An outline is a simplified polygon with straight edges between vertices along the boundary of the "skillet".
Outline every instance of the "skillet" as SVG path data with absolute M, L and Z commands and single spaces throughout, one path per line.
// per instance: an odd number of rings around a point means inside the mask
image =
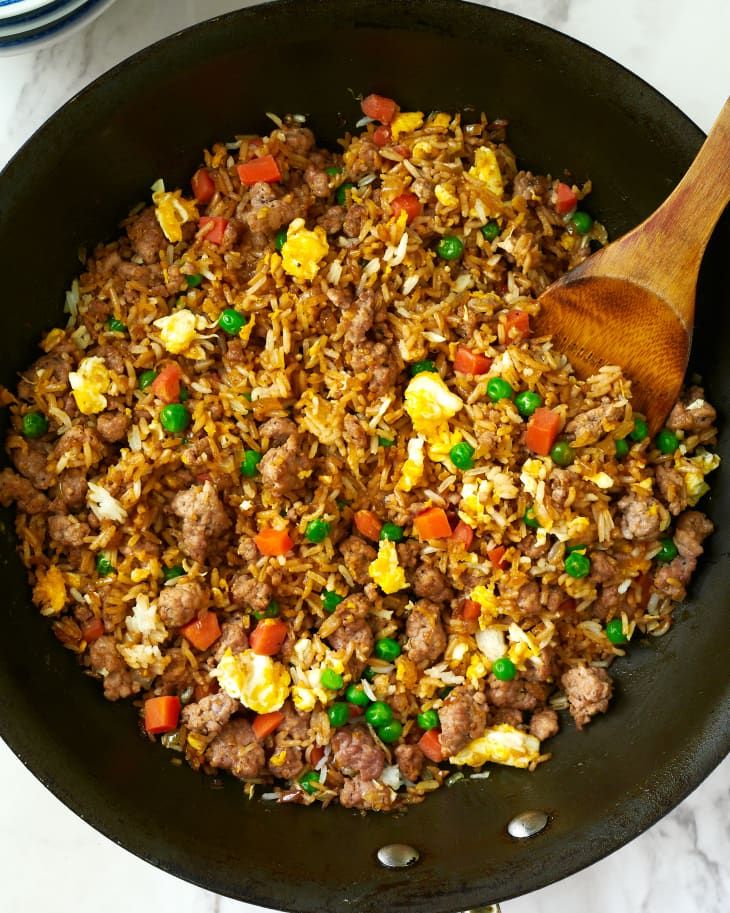
M 162 868 L 213 891 L 266 906 L 303 913 L 450 912 L 536 890 L 599 859 L 645 830 L 692 791 L 730 749 L 728 584 L 730 481 L 721 467 L 705 507 L 718 525 L 676 625 L 665 637 L 632 645 L 629 657 L 614 666 L 619 693 L 609 714 L 580 734 L 569 723 L 551 746 L 555 757 L 532 774 L 500 767 L 486 780 L 462 781 L 399 816 L 362 816 L 339 808 L 320 810 L 247 801 L 233 779 L 218 788 L 137 735 L 133 707 L 104 702 L 98 685 L 80 674 L 73 656 L 58 644 L 31 602 L 8 511 L 0 529 L 0 581 L 5 597 L 0 656 L 0 731 L 11 748 L 42 782 L 76 813 L 120 845 Z M 151 46 L 102 77 L 63 107 L 32 137 L 0 175 L 0 249 L 3 253 L 5 306 L 0 311 L 0 382 L 13 386 L 17 373 L 35 358 L 37 338 L 60 319 L 64 291 L 79 269 L 77 248 L 114 235 L 116 224 L 160 176 L 171 186 L 187 183 L 204 145 L 239 132 L 270 129 L 263 112 L 305 112 L 320 141 L 331 144 L 360 114 L 352 95 L 375 90 L 394 97 L 407 109 L 484 111 L 510 119 L 509 141 L 526 167 L 560 176 L 567 166 L 576 181 L 593 178 L 592 210 L 615 238 L 654 210 L 677 182 L 701 143 L 702 132 L 667 100 L 616 63 L 563 35 L 509 14 L 446 0 L 329 0 L 306 4 L 283 0 L 214 19 Z M 728 458 L 728 436 L 722 420 L 730 407 L 730 365 L 725 351 L 729 328 L 730 227 L 726 217 L 716 229 L 701 272 L 692 370 L 700 370 L 721 418 L 720 454 Z M 527 808 L 549 813 L 547 829 L 525 842 L 507 836 L 506 823 Z M 377 864 L 377 848 L 396 842 L 412 845 L 421 853 L 417 865 L 388 870 Z

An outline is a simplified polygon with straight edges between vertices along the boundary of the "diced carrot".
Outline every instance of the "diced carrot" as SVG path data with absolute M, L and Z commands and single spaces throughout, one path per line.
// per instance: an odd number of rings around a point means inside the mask
M 373 140 L 376 145 L 380 147 L 386 146 L 391 140 L 392 136 L 390 128 L 386 125 L 382 125 L 373 130 Z
M 500 569 L 504 567 L 503 558 L 506 550 L 504 546 L 498 546 L 487 550 L 487 556 L 495 567 Z
M 82 636 L 87 643 L 90 643 L 96 640 L 105 633 L 104 625 L 101 619 L 94 617 L 82 625 Z
M 506 316 L 504 324 L 505 340 L 506 344 L 517 342 L 530 336 L 531 332 L 529 313 L 518 309 L 514 309 L 509 311 Z
M 443 750 L 440 741 L 440 730 L 436 729 L 432 729 L 425 732 L 419 740 L 418 744 L 422 751 L 431 762 L 438 763 L 443 761 Z
M 281 172 L 273 155 L 269 154 L 264 156 L 253 158 L 246 162 L 237 165 L 237 171 L 242 184 L 248 185 L 252 185 L 260 182 L 271 183 L 280 181 L 282 177 Z
M 180 382 L 182 375 L 179 365 L 175 363 L 170 363 L 163 368 L 152 383 L 151 388 L 154 394 L 166 403 L 175 403 L 179 401 L 180 391 Z
M 488 372 L 492 364 L 492 360 L 482 354 L 473 352 L 465 346 L 459 346 L 456 351 L 454 361 L 454 370 L 459 373 L 480 375 Z
M 205 240 L 218 245 L 222 242 L 228 224 L 228 220 L 222 217 L 217 217 L 202 216 L 199 221 L 200 229 L 210 224 L 212 226 L 205 235 Z
M 370 94 L 361 101 L 361 109 L 365 115 L 386 125 L 391 123 L 398 109 L 396 102 L 392 99 L 375 94 Z
M 207 613 L 191 622 L 181 628 L 182 635 L 199 651 L 205 651 L 221 636 L 221 630 L 216 613 L 212 612 Z
M 293 548 L 293 541 L 286 530 L 275 529 L 271 528 L 264 528 L 254 537 L 254 541 L 261 554 L 268 556 L 275 556 L 284 555 Z
M 475 620 L 481 616 L 481 608 L 480 604 L 473 600 L 469 599 L 465 599 L 462 604 L 461 613 L 463 619 L 468 621 Z
M 275 619 L 261 619 L 250 635 L 250 647 L 256 654 L 270 656 L 278 653 L 287 635 L 288 629 L 287 625 L 284 621 Z
M 527 448 L 540 455 L 548 455 L 558 435 L 561 422 L 559 415 L 547 407 L 540 407 L 535 410 L 528 423 L 525 438 Z
M 144 706 L 144 723 L 146 731 L 151 734 L 157 734 L 171 731 L 177 728 L 181 705 L 180 700 L 177 696 L 162 696 L 146 700 Z
M 284 719 L 284 713 L 280 711 L 273 711 L 268 713 L 258 714 L 252 725 L 252 729 L 257 740 L 262 741 L 269 735 L 275 731 Z
M 451 536 L 452 532 L 446 512 L 441 508 L 434 507 L 426 510 L 417 515 L 414 519 L 414 526 L 421 539 L 427 539 L 446 538 Z
M 570 186 L 564 183 L 560 182 L 557 187 L 555 197 L 555 209 L 558 214 L 567 214 L 577 207 L 577 197 Z
M 407 217 L 407 225 L 421 214 L 422 209 L 421 204 L 417 196 L 411 192 L 406 192 L 393 199 L 391 206 L 396 219 L 405 210 Z
M 324 747 L 315 745 L 317 746 L 313 746 L 310 752 L 309 763 L 315 768 L 324 755 Z
M 354 520 L 357 530 L 365 537 L 378 542 L 382 525 L 376 514 L 368 510 L 360 510 L 354 513 Z
M 196 171 L 191 180 L 191 185 L 196 201 L 201 204 L 209 203 L 215 194 L 216 190 L 215 184 L 208 170 L 204 168 L 201 168 Z
M 456 541 L 461 541 L 464 545 L 465 550 L 468 550 L 472 545 L 474 537 L 474 533 L 471 527 L 467 524 L 460 520 L 451 534 L 451 538 Z

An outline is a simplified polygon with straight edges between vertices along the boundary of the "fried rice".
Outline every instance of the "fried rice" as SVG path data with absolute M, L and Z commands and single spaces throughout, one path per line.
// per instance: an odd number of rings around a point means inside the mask
M 66 324 L 46 333 L 41 357 L 23 373 L 16 392 L 1 391 L 12 421 L 5 445 L 13 466 L 0 472 L 0 502 L 16 502 L 18 543 L 38 608 L 109 700 L 132 698 L 143 733 L 207 774 L 226 770 L 267 799 L 388 810 L 418 801 L 460 771 L 479 776 L 494 762 L 535 770 L 568 711 L 579 729 L 609 706 L 614 684 L 607 669 L 639 638 L 667 632 L 713 524 L 693 507 L 708 489 L 705 476 L 717 466 L 715 413 L 697 382 L 686 388 L 656 439 L 632 410 L 630 382 L 612 365 L 581 381 L 550 341 L 529 331 L 540 291 L 607 241 L 605 229 L 579 208 L 591 187 L 519 170 L 502 120 L 466 122 L 459 114 L 408 112 L 372 95 L 362 103 L 366 115 L 335 151 L 318 148 L 301 115 L 276 117 L 269 136 L 242 136 L 208 150 L 188 192 L 154 183 L 151 200 L 131 212 L 118 239 L 96 248 L 66 296 Z

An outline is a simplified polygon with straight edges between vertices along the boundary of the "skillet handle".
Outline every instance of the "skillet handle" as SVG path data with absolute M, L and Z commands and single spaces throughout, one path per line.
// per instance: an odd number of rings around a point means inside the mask
M 499 904 L 489 904 L 484 906 L 476 908 L 473 908 L 467 911 L 464 911 L 464 913 L 501 913 L 501 909 Z

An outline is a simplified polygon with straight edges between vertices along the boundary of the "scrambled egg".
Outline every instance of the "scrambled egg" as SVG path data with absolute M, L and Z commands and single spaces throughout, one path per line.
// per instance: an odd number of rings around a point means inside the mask
M 459 431 L 450 432 L 445 425 L 440 431 L 429 438 L 428 454 L 430 459 L 437 462 L 445 462 L 450 460 L 450 450 L 463 439 Z
M 480 627 L 486 627 L 490 619 L 495 617 L 499 614 L 499 610 L 497 598 L 494 592 L 494 584 L 487 585 L 479 585 L 474 588 L 470 594 L 469 598 L 473 601 L 479 604 L 482 608 L 482 613 L 480 617 Z
M 386 540 L 380 542 L 377 558 L 370 564 L 368 569 L 371 578 L 381 589 L 385 593 L 389 595 L 403 589 L 408 586 L 404 569 L 398 564 L 398 556 L 395 543 L 391 541 Z
M 212 674 L 217 679 L 221 688 L 230 696 L 239 700 L 245 706 L 258 713 L 269 713 L 280 709 L 289 694 L 290 676 L 285 667 L 268 656 L 260 655 L 249 649 L 234 655 L 228 648 Z
M 464 405 L 462 400 L 450 391 L 439 375 L 434 372 L 421 372 L 411 379 L 405 391 L 405 409 L 412 421 L 415 430 L 427 438 L 442 433 L 443 424 L 455 415 Z
M 390 124 L 391 136 L 396 140 L 401 134 L 411 132 L 423 125 L 424 117 L 423 112 L 400 112 Z
M 101 412 L 107 407 L 107 400 L 105 394 L 109 389 L 111 378 L 102 358 L 95 355 L 81 360 L 77 372 L 69 373 L 69 380 L 73 395 L 80 412 L 87 415 Z
M 319 226 L 312 231 L 307 230 L 303 219 L 299 218 L 292 221 L 287 230 L 286 240 L 281 250 L 283 270 L 296 279 L 313 280 L 318 273 L 320 261 L 326 256 L 329 250 L 325 231 Z
M 588 478 L 588 480 L 594 484 L 599 488 L 603 490 L 609 490 L 614 484 L 614 479 L 607 473 L 602 471 Z
M 434 192 L 438 202 L 447 207 L 455 207 L 459 202 L 458 198 L 452 193 L 442 184 L 437 184 L 434 189 Z
M 473 740 L 449 760 L 452 764 L 479 767 L 485 763 L 490 762 L 521 768 L 526 768 L 539 759 L 540 751 L 540 742 L 536 737 L 525 733 L 507 724 L 486 728 L 484 735 Z
M 445 112 L 438 112 L 428 119 L 428 126 L 432 127 L 436 127 L 441 129 L 448 128 L 451 122 L 451 115 Z
M 532 634 L 521 629 L 518 625 L 513 623 L 509 626 L 508 637 L 510 642 L 510 646 L 507 652 L 507 656 L 520 670 L 524 670 L 526 660 L 532 657 L 540 655 L 540 648 L 535 638 Z
M 474 164 L 467 174 L 485 184 L 490 192 L 496 196 L 501 197 L 503 193 L 503 182 L 496 156 L 493 150 L 487 147 L 478 147 L 475 152 L 475 160 Z
M 57 614 L 62 611 L 66 603 L 67 597 L 66 587 L 62 572 L 55 566 L 50 566 L 47 571 L 39 569 L 37 573 L 37 580 L 33 592 L 33 600 L 42 604 L 41 614 L 48 616 Z
M 705 476 L 718 467 L 720 463 L 719 455 L 699 449 L 693 457 L 682 460 L 683 466 L 678 466 L 684 473 L 684 481 L 689 503 L 693 507 L 710 488 L 704 480 Z
M 162 189 L 154 191 L 152 197 L 155 208 L 155 214 L 158 222 L 167 240 L 173 243 L 181 242 L 182 238 L 181 226 L 189 221 L 197 220 L 198 214 L 195 203 L 182 198 L 180 190 L 167 192 Z
M 199 317 L 188 309 L 182 308 L 165 317 L 160 318 L 154 321 L 154 326 L 159 328 L 161 341 L 166 350 L 173 354 L 181 354 L 189 348 L 197 336 L 198 323 Z
M 397 485 L 397 489 L 408 492 L 412 490 L 422 478 L 424 469 L 424 450 L 425 438 L 418 436 L 409 440 L 407 447 L 407 459 L 403 465 L 401 472 L 401 477 Z

